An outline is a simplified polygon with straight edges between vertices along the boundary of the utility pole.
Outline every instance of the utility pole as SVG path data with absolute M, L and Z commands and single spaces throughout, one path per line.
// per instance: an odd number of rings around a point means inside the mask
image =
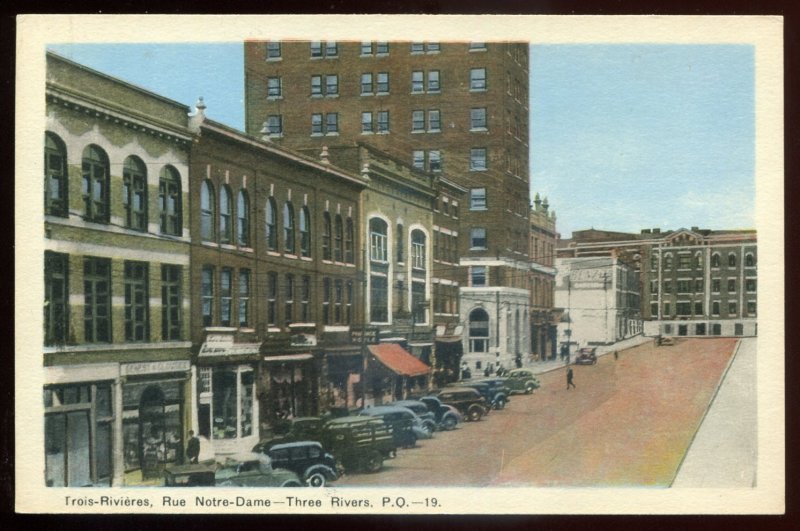
M 366 269 L 367 265 L 367 252 L 366 245 L 363 249 L 363 262 L 361 270 L 359 274 L 362 285 L 363 302 L 362 319 L 361 352 L 362 365 L 360 378 L 362 395 L 361 400 L 361 408 L 365 408 L 365 400 L 367 389 L 366 377 L 368 361 L 366 341 L 368 320 L 367 309 L 368 308 L 367 301 L 369 295 L 367 291 L 367 282 L 368 278 Z

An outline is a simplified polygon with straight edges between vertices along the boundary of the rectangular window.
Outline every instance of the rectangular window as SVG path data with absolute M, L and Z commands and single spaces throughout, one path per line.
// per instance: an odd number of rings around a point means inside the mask
M 671 315 L 671 308 L 670 303 L 666 302 L 668 303 L 664 303 L 664 311 L 663 313 L 665 317 L 670 317 Z
M 389 53 L 389 43 L 386 41 L 377 41 L 376 44 L 376 54 L 379 55 L 388 55 Z
M 420 270 L 426 269 L 425 245 L 424 241 L 412 241 L 411 246 L 411 250 L 412 268 Z
M 412 86 L 411 93 L 420 93 L 424 92 L 424 86 L 423 71 L 412 71 Z
M 486 43 L 484 42 L 471 42 L 469 45 L 469 51 L 483 51 L 487 49 L 486 47 Z
M 482 227 L 475 227 L 471 229 L 471 238 L 470 245 L 471 249 L 486 249 L 487 247 L 486 229 Z
M 69 303 L 68 280 L 68 255 L 50 252 L 45 252 L 45 344 L 49 345 L 65 343 L 68 337 L 68 311 Z
M 361 117 L 362 133 L 373 133 L 373 117 L 371 112 L 362 112 Z
M 326 113 L 326 134 L 338 134 L 338 113 Z
M 361 73 L 361 95 L 372 95 L 373 91 L 373 77 L 372 73 Z
M 650 312 L 652 317 L 657 317 L 658 315 L 658 304 L 656 303 L 651 303 L 651 305 Z
M 736 279 L 728 279 L 727 284 L 727 291 L 730 293 L 735 293 L 736 291 Z
M 715 301 L 713 302 L 712 303 L 712 315 L 716 316 L 720 315 L 720 303 L 719 301 Z
M 487 271 L 485 266 L 472 266 L 470 269 L 471 286 L 475 287 L 486 286 L 487 284 Z
M 294 274 L 287 274 L 285 278 L 285 298 L 284 304 L 285 306 L 284 319 L 288 324 L 294 321 Z
M 331 324 L 330 318 L 331 316 L 330 306 L 331 298 L 331 283 L 330 278 L 323 278 L 323 291 L 322 314 L 322 319 L 324 324 Z
M 125 340 L 129 342 L 143 342 L 149 340 L 149 311 L 148 264 L 144 262 L 137 262 L 125 261 L 124 266 L 125 323 Z
M 676 309 L 677 315 L 682 316 L 687 316 L 691 314 L 691 303 L 687 302 L 676 302 Z
M 388 133 L 390 128 L 389 123 L 389 111 L 378 111 L 378 117 L 377 132 L 383 134 Z
M 311 78 L 311 97 L 319 97 L 323 95 L 322 84 L 322 76 L 318 75 L 312 75 Z
M 111 341 L 111 263 L 109 259 L 86 257 L 84 261 L 84 322 L 85 342 L 90 343 Z
M 658 281 L 656 280 L 651 280 L 650 283 L 650 292 L 653 297 L 657 296 L 658 292 Z
M 412 132 L 423 132 L 425 124 L 424 121 L 424 111 L 420 110 L 412 111 Z
M 379 72 L 377 75 L 377 94 L 387 94 L 390 92 L 389 83 L 389 72 Z
M 486 210 L 487 206 L 487 199 L 486 188 L 472 188 L 470 191 L 470 210 Z
M 353 289 L 353 281 L 347 281 L 345 288 L 345 323 L 350 324 L 353 322 L 352 305 L 354 296 Z
M 425 303 L 425 282 L 412 282 L 411 304 L 412 308 L 413 319 L 416 324 L 427 323 L 427 309 Z
M 719 293 L 721 289 L 721 283 L 720 279 L 712 279 L 712 292 L 715 293 Z
M 239 272 L 238 315 L 239 323 L 239 327 L 246 328 L 251 326 L 250 311 L 250 292 L 251 286 L 249 269 L 241 269 Z
M 487 169 L 486 148 L 472 148 L 470 151 L 470 171 L 483 171 Z
M 336 41 L 326 41 L 325 52 L 326 57 L 338 57 L 338 45 Z
M 361 43 L 360 54 L 360 55 L 364 56 L 368 56 L 373 54 L 373 47 L 372 42 L 368 41 L 364 41 Z
M 436 70 L 428 71 L 428 77 L 427 92 L 439 93 L 441 87 L 440 84 L 440 71 Z
M 282 115 L 269 115 L 267 121 L 268 134 L 271 136 L 280 136 L 282 133 Z
M 438 150 L 429 150 L 428 155 L 429 171 L 434 172 L 440 172 L 442 169 L 441 152 Z
M 668 294 L 671 293 L 672 293 L 672 282 L 668 280 L 666 281 L 664 281 L 664 285 L 663 292 Z
M 273 272 L 269 272 L 267 276 L 267 323 L 270 325 L 277 325 L 277 300 L 278 284 L 277 273 Z
M 388 322 L 388 283 L 386 277 L 376 276 L 371 276 L 370 281 L 370 318 L 371 322 Z
M 411 45 L 411 52 L 412 54 L 417 53 L 423 53 L 424 51 L 424 43 L 422 42 L 412 42 Z
M 731 300 L 728 304 L 728 312 L 729 316 L 737 314 L 737 303 Z
M 323 131 L 322 124 L 322 114 L 315 113 L 311 115 L 311 135 L 321 135 Z
M 678 268 L 681 269 L 690 269 L 691 267 L 691 255 L 688 255 L 682 254 L 678 256 Z
M 704 291 L 704 283 L 703 279 L 697 278 L 699 279 L 695 279 L 695 293 L 703 293 Z
M 428 111 L 428 132 L 439 132 L 441 129 L 441 125 L 440 110 L 433 109 Z
M 334 282 L 334 304 L 333 315 L 334 323 L 339 324 L 342 322 L 343 314 L 342 315 L 343 306 L 342 308 L 343 298 L 343 283 L 341 279 L 336 279 Z
M 414 168 L 424 170 L 425 166 L 425 152 L 422 150 L 413 150 L 413 160 L 412 164 Z
M 757 313 L 757 306 L 756 301 L 748 301 L 747 304 L 747 310 L 748 316 L 754 317 Z
M 162 264 L 161 269 L 162 317 L 162 340 L 182 340 L 182 267 L 177 265 L 172 265 Z
M 471 130 L 477 130 L 482 131 L 487 129 L 486 108 L 472 108 L 470 112 L 471 126 Z
M 232 320 L 231 314 L 232 312 L 232 269 L 228 268 L 222 268 L 220 276 L 220 322 L 221 326 L 231 326 Z
M 311 281 L 311 277 L 307 275 L 302 276 L 301 299 L 301 306 L 300 308 L 301 314 L 300 318 L 302 322 L 309 322 L 311 318 L 310 315 L 310 299 Z
M 326 96 L 333 96 L 338 95 L 338 75 L 326 75 L 326 81 L 325 92 Z
M 703 303 L 697 300 L 694 304 L 694 314 L 697 316 L 702 316 L 703 314 Z
M 312 41 L 310 44 L 310 56 L 313 58 L 323 58 L 323 50 L 321 41 Z
M 384 262 L 388 260 L 387 251 L 388 253 L 387 244 L 387 235 L 379 232 L 371 232 L 370 244 L 370 259 L 374 261 L 382 261 Z
M 474 68 L 470 70 L 470 91 L 485 91 L 487 87 L 486 72 L 486 68 Z
M 436 42 L 430 42 L 426 44 L 426 52 L 429 53 L 436 53 L 440 52 L 440 43 Z
M 268 60 L 276 60 L 281 58 L 281 43 L 277 41 L 269 41 L 266 46 L 266 56 Z
M 201 280 L 202 321 L 204 327 L 212 326 L 213 322 L 214 281 L 214 268 L 211 266 L 203 266 Z
M 745 280 L 746 286 L 746 291 L 749 292 L 756 292 L 756 280 L 757 279 L 749 278 Z
M 677 292 L 680 293 L 689 293 L 690 291 L 690 281 L 688 280 L 678 280 L 677 283 Z
M 282 77 L 268 77 L 267 81 L 267 85 L 268 89 L 267 94 L 268 98 L 278 98 L 282 97 Z

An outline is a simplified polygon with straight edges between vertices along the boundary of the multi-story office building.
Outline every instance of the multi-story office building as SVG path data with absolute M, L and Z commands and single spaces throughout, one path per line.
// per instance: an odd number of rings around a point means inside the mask
M 44 137 L 45 181 L 45 266 L 44 335 L 45 479 L 48 486 L 121 485 L 144 476 L 159 477 L 164 465 L 181 461 L 190 419 L 191 394 L 189 324 L 189 272 L 188 161 L 191 136 L 187 128 L 187 107 L 48 53 L 46 77 L 46 119 Z
M 636 266 L 640 276 L 641 314 L 644 321 L 644 333 L 648 335 L 692 335 L 696 336 L 719 335 L 757 335 L 757 236 L 755 230 L 710 230 L 693 227 L 689 230 L 685 229 L 663 232 L 659 229 L 645 229 L 636 234 L 590 230 L 573 232 L 572 239 L 560 241 L 557 253 L 559 257 L 609 256 L 613 253 Z
M 351 327 L 362 320 L 357 268 L 362 267 L 360 195 L 367 181 L 358 174 L 344 171 L 318 159 L 288 151 L 205 118 L 205 107 L 200 103 L 189 124 L 196 136 L 190 168 L 191 227 L 192 322 L 191 337 L 197 348 L 197 399 L 194 411 L 199 434 L 209 440 L 217 456 L 250 450 L 268 429 L 287 416 L 319 415 L 323 408 L 354 405 L 352 378 L 362 375 L 361 350 L 348 347 Z
M 554 305 L 555 275 L 555 252 L 557 237 L 555 211 L 550 211 L 547 199 L 542 200 L 537 193 L 530 211 L 530 258 L 531 262 L 530 299 L 531 311 L 530 315 L 531 353 L 535 360 L 555 359 L 557 352 L 557 325 L 561 318 L 561 310 Z
M 529 282 L 528 75 L 528 50 L 527 43 L 329 42 L 246 42 L 245 47 L 245 70 L 246 130 L 252 134 L 267 133 L 276 143 L 296 147 L 320 147 L 365 142 L 419 169 L 437 173 L 467 191 L 466 203 L 460 210 L 459 264 L 462 269 L 460 319 L 466 326 L 463 342 L 469 364 L 513 364 L 515 356 L 529 353 L 528 325 L 529 313 Z M 507 331 L 514 328 L 513 338 L 506 342 Z

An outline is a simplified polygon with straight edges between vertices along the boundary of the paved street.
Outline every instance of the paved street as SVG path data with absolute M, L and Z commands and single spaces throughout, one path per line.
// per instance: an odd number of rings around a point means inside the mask
M 736 339 L 714 339 L 682 339 L 677 346 L 654 348 L 651 341 L 621 352 L 617 362 L 612 355 L 603 355 L 595 366 L 574 366 L 576 389 L 566 391 L 565 369 L 561 368 L 539 375 L 543 386 L 532 396 L 516 395 L 504 411 L 495 411 L 479 423 L 466 423 L 454 432 L 437 433 L 433 440 L 420 441 L 418 448 L 399 451 L 396 459 L 387 461 L 382 473 L 347 476 L 337 482 L 337 486 L 385 485 L 420 486 L 638 486 L 670 486 L 714 394 L 736 346 Z

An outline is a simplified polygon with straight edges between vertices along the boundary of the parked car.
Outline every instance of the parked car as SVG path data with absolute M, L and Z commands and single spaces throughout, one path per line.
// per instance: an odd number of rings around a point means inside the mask
M 425 404 L 430 412 L 434 414 L 438 429 L 451 430 L 455 429 L 457 425 L 463 421 L 463 416 L 455 407 L 441 402 L 436 396 L 423 396 L 418 399 Z
M 576 354 L 576 358 L 574 363 L 578 365 L 592 365 L 597 363 L 596 348 L 590 347 L 583 347 L 585 348 L 580 348 Z
M 290 470 L 296 473 L 309 487 L 323 487 L 329 482 L 335 481 L 339 477 L 335 458 L 324 450 L 321 443 L 314 441 L 299 441 L 288 443 L 276 444 L 266 449 L 265 454 L 270 457 L 273 467 Z M 257 444 L 257 448 L 261 449 L 264 447 Z
M 504 378 L 489 378 L 473 382 L 469 382 L 461 384 L 467 387 L 472 387 L 478 390 L 487 400 L 493 409 L 499 410 L 504 408 L 507 402 L 510 401 L 510 389 L 504 385 Z
M 395 456 L 397 448 L 394 439 L 391 428 L 380 418 L 360 416 L 348 416 L 330 420 L 324 424 L 320 434 L 320 441 L 324 448 L 328 449 L 347 472 L 361 471 L 376 472 L 382 468 L 384 459 Z
M 281 421 L 274 426 L 272 430 L 272 434 L 265 437 L 257 444 L 253 451 L 262 453 L 266 453 L 265 450 L 275 444 L 292 442 L 306 440 L 315 441 L 319 441 L 321 431 L 325 423 L 325 419 L 318 417 L 296 417 L 298 418 L 288 419 Z
M 419 400 L 412 400 L 404 400 L 396 401 L 389 405 L 408 408 L 420 418 L 423 425 L 426 429 L 432 433 L 437 429 L 437 423 L 435 415 L 428 407 L 425 403 Z
M 661 346 L 674 346 L 677 342 L 677 338 L 673 337 L 664 337 L 659 335 L 654 338 L 654 343 L 656 347 Z
M 303 483 L 297 474 L 289 470 L 273 468 L 269 457 L 261 453 L 249 452 L 234 455 L 226 458 L 220 467 L 215 471 L 215 486 L 232 487 L 301 487 Z
M 510 370 L 504 382 L 505 386 L 509 388 L 511 393 L 521 393 L 530 394 L 535 390 L 539 388 L 540 384 L 538 379 L 532 370 L 522 368 Z
M 457 409 L 465 418 L 471 421 L 478 421 L 489 412 L 490 406 L 486 400 L 476 389 L 467 387 L 454 387 L 444 389 L 434 394 L 441 402 L 451 405 Z
M 209 464 L 190 464 L 169 466 L 164 470 L 165 482 L 165 486 L 170 487 L 184 487 L 215 486 L 215 472 L 216 468 L 213 463 Z
M 396 406 L 376 406 L 364 409 L 359 412 L 359 416 L 370 416 L 382 418 L 387 425 L 391 427 L 395 443 L 400 447 L 405 448 L 410 448 L 415 446 L 418 439 L 423 438 L 431 438 L 432 432 L 428 431 L 423 425 L 421 419 L 408 408 Z

